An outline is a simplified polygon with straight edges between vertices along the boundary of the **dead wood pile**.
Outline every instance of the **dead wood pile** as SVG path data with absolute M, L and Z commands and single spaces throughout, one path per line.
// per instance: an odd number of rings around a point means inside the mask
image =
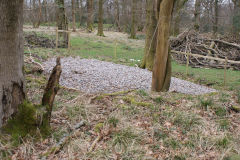
M 239 61 L 240 61 L 240 45 L 237 44 L 237 40 L 230 39 L 229 42 L 227 37 L 223 37 L 218 39 L 213 39 L 208 36 L 205 35 L 205 36 L 198 33 L 192 30 L 184 32 L 177 37 L 175 38 L 171 38 L 171 48 L 172 50 L 201 55 L 215 57 L 223 59 L 225 59 L 226 56 L 228 60 Z M 189 64 L 193 67 L 201 67 L 220 68 L 224 68 L 225 63 L 214 60 L 212 60 L 204 58 L 199 58 L 191 56 L 189 59 Z M 172 55 L 177 62 L 184 64 L 186 64 L 187 59 L 187 55 L 182 55 L 174 53 Z M 228 63 L 226 68 L 230 68 L 236 70 L 240 70 L 240 64 L 232 64 Z
M 56 44 L 55 43 L 55 39 L 50 39 L 49 37 L 41 35 L 39 35 L 35 32 L 30 32 L 32 33 L 26 33 L 24 34 L 25 40 L 25 46 L 27 46 L 31 48 L 35 47 L 50 48 L 55 48 Z

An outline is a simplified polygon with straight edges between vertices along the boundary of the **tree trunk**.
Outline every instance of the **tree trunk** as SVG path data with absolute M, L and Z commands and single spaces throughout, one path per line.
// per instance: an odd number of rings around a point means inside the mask
M 33 18 L 32 23 L 33 21 L 33 28 L 37 28 L 36 25 L 37 27 L 37 22 L 36 9 L 36 0 L 34 0 L 32 1 L 33 5 L 33 9 L 32 7 L 33 13 L 32 11 Z
M 90 34 L 93 30 L 93 0 L 87 0 L 87 14 L 88 12 L 87 21 L 87 30 Z
M 121 32 L 120 19 L 120 14 L 119 1 L 117 0 L 115 0 L 115 26 L 117 27 L 119 32 Z
M 41 0 L 38 0 L 38 5 L 39 3 L 38 8 L 38 20 L 36 26 L 36 28 L 40 28 L 39 27 L 41 23 L 42 17 L 42 9 Z
M 57 24 L 58 30 L 66 30 L 67 32 L 68 28 L 68 20 L 65 13 L 64 0 L 56 0 L 57 10 Z M 68 34 L 66 33 L 60 33 L 59 35 L 63 37 L 64 43 L 64 47 L 67 47 L 68 45 Z
M 132 39 L 136 39 L 136 14 L 137 4 L 137 0 L 132 0 L 132 6 L 131 13 L 132 11 L 131 16 L 132 16 L 131 23 L 131 33 L 130 38 Z
M 234 8 L 233 23 L 233 33 L 237 33 L 240 32 L 240 0 L 232 0 L 234 4 Z
M 179 35 L 180 31 L 180 27 L 181 15 L 181 11 L 185 4 L 188 0 L 178 0 L 177 2 L 176 0 L 175 10 L 175 14 L 174 18 L 175 17 L 173 21 L 173 24 L 172 35 L 176 36 Z
M 201 6 L 201 0 L 196 0 L 195 2 L 195 6 L 194 19 L 195 23 L 194 21 L 195 25 L 194 23 L 194 29 L 197 31 L 199 31 L 200 27 L 200 20 Z
M 161 0 L 160 7 L 159 19 L 158 23 L 158 27 L 157 44 L 156 53 L 154 61 L 153 73 L 152 84 L 152 90 L 157 92 L 164 91 L 168 91 L 170 86 L 171 78 L 171 63 L 169 43 L 170 28 L 170 24 L 172 16 L 172 12 L 175 0 Z
M 98 31 L 97 35 L 100 36 L 104 36 L 103 29 L 103 11 L 104 13 L 103 8 L 103 0 L 99 0 L 99 7 L 98 22 Z
M 215 12 L 214 17 L 213 31 L 213 35 L 216 36 L 218 29 L 218 0 L 215 0 L 214 3 L 214 14 Z
M 71 0 L 72 6 L 72 21 L 73 25 L 72 23 L 73 27 L 73 32 L 76 32 L 76 19 L 75 12 L 76 14 L 75 0 Z
M 23 71 L 23 0 L 0 0 L 0 21 L 1 19 L 0 28 L 1 35 L 0 38 L 0 127 L 5 124 L 9 118 L 18 111 L 18 106 L 22 103 L 25 98 L 25 85 Z
M 157 38 L 156 40 L 157 34 L 157 19 L 155 11 L 156 1 L 154 0 L 147 0 L 146 3 L 146 11 L 147 15 L 146 32 L 145 49 L 144 56 L 141 66 L 141 68 L 147 69 L 151 71 L 152 71 L 153 68 L 154 58 L 156 52 Z
M 46 24 L 48 21 L 47 8 L 47 0 L 43 0 L 43 4 L 44 8 L 43 6 L 44 12 L 43 10 L 44 13 L 44 18 L 45 16 L 44 21 Z

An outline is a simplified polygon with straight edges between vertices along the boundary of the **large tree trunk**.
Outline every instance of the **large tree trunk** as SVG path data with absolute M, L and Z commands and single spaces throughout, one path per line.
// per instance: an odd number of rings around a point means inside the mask
M 104 36 L 103 29 L 103 11 L 104 13 L 103 8 L 103 0 L 99 0 L 99 7 L 98 22 L 98 31 L 97 35 L 100 36 Z
M 73 25 L 72 23 L 73 27 L 73 32 L 76 32 L 76 19 L 75 12 L 76 14 L 75 0 L 71 0 L 72 6 L 72 21 Z
M 161 0 L 160 7 L 159 19 L 158 23 L 158 27 L 157 44 L 156 53 L 154 61 L 153 73 L 152 84 L 152 90 L 157 92 L 164 91 L 168 91 L 170 86 L 171 76 L 171 60 L 169 45 L 170 25 L 171 20 L 172 16 L 172 12 L 175 0 Z
M 88 13 L 87 20 L 87 30 L 90 34 L 93 30 L 93 0 L 87 0 L 87 15 Z
M 132 0 L 132 6 L 131 13 L 132 11 L 131 16 L 132 16 L 131 23 L 131 33 L 130 38 L 132 39 L 136 39 L 136 14 L 137 4 L 137 0 Z
M 67 32 L 68 28 L 68 20 L 65 13 L 64 0 L 56 0 L 57 10 L 57 24 L 58 30 L 66 30 Z M 69 46 L 68 45 L 68 34 L 64 32 L 65 33 L 61 33 L 58 35 L 63 36 L 64 44 L 65 47 Z
M 195 3 L 195 8 L 194 17 L 194 21 L 195 25 L 194 23 L 194 29 L 197 31 L 199 31 L 200 27 L 200 20 L 201 6 L 201 0 L 196 0 Z
M 154 58 L 156 52 L 157 38 L 156 40 L 157 34 L 157 20 L 155 6 L 157 5 L 155 0 L 147 0 L 146 3 L 147 22 L 146 25 L 146 35 L 145 46 L 144 57 L 141 66 L 141 68 L 147 69 L 151 71 L 152 71 L 153 68 Z
M 18 106 L 22 103 L 25 98 L 24 82 L 23 69 L 23 0 L 0 0 L 0 34 L 1 32 L 0 41 L 0 127 L 7 122 L 7 121 L 12 115 L 18 111 Z

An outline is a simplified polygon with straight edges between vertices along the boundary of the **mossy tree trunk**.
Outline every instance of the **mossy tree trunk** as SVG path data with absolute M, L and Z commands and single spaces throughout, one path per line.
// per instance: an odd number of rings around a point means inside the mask
M 157 43 L 156 53 L 155 56 L 153 69 L 152 88 L 153 91 L 161 92 L 162 91 L 168 91 L 170 86 L 171 78 L 171 58 L 169 45 L 170 27 L 172 15 L 173 8 L 175 0 L 161 0 L 160 7 L 158 26 Z
M 132 11 L 131 16 L 131 33 L 130 38 L 132 39 L 136 39 L 136 14 L 137 4 L 137 0 L 132 0 L 132 4 L 131 13 Z
M 0 30 L 1 34 L 0 39 L 0 127 L 5 124 L 11 116 L 15 114 L 18 110 L 18 106 L 22 103 L 25 98 L 25 91 L 24 89 L 25 85 L 23 71 L 23 0 L 0 0 L 0 17 L 1 21 L 0 26 Z
M 72 23 L 73 27 L 73 32 L 76 32 L 76 11 L 75 0 L 71 0 L 72 6 L 72 21 L 73 25 Z
M 197 31 L 201 30 L 200 29 L 200 20 L 201 6 L 201 0 L 197 0 L 195 1 L 195 5 L 194 20 L 194 29 Z
M 146 35 L 145 46 L 144 57 L 142 61 L 141 68 L 147 69 L 151 71 L 152 71 L 153 67 L 155 52 L 156 54 L 157 30 L 157 16 L 155 6 L 157 5 L 155 0 L 149 0 L 147 1 L 146 2 L 146 11 L 147 15 L 146 30 Z
M 103 12 L 104 14 L 103 7 L 103 0 L 99 0 L 99 6 L 98 21 L 98 31 L 97 35 L 100 36 L 104 36 L 103 29 Z
M 93 15 L 94 17 L 93 12 L 93 0 L 87 0 L 87 30 L 90 34 L 93 30 Z
M 66 16 L 65 9 L 64 0 L 56 0 L 57 10 L 57 24 L 58 30 L 63 30 L 67 31 L 68 29 L 68 20 Z M 60 33 L 59 35 L 63 37 L 64 42 L 64 46 L 67 47 L 68 45 L 68 38 L 69 38 L 67 33 Z

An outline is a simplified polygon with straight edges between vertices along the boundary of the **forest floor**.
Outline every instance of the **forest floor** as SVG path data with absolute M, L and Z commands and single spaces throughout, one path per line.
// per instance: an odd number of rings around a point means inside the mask
M 208 160 L 213 159 L 238 160 L 240 156 L 240 114 L 236 110 L 240 105 L 240 72 L 231 70 L 227 71 L 228 81 L 223 87 L 223 70 L 219 69 L 189 68 L 188 76 L 186 74 L 185 67 L 173 62 L 173 75 L 176 77 L 214 88 L 220 92 L 201 95 L 188 95 L 174 92 L 168 93 L 154 93 L 143 90 L 131 90 L 123 92 L 89 94 L 65 87 L 61 87 L 55 101 L 51 124 L 52 128 L 52 134 L 46 139 L 41 138 L 37 139 L 30 135 L 22 139 L 14 139 L 9 135 L 1 135 L 0 152 L 3 159 L 76 159 L 173 159 L 177 160 L 192 159 Z M 129 40 L 127 35 L 113 32 L 105 32 L 105 35 L 111 34 L 113 38 L 107 37 L 98 37 L 94 34 L 89 35 L 86 33 L 76 33 L 71 40 L 72 48 L 69 52 L 67 49 L 54 49 L 34 47 L 30 49 L 33 57 L 36 61 L 42 63 L 49 59 L 57 56 L 68 57 L 73 57 L 90 58 L 133 66 L 139 65 L 141 59 L 143 54 L 144 40 Z M 29 100 L 35 104 L 39 104 L 46 84 L 48 75 L 36 73 L 32 73 L 33 64 L 26 64 L 25 67 L 28 96 Z M 58 152 L 53 152 L 54 149 L 70 131 L 73 133 Z M 72 130 L 73 126 L 83 121 L 87 122 L 85 126 L 76 130 Z M 29 57 L 29 50 L 25 47 L 25 55 Z M 117 55 L 114 54 L 116 44 L 115 37 L 117 40 Z M 118 39 L 117 35 L 122 38 Z

